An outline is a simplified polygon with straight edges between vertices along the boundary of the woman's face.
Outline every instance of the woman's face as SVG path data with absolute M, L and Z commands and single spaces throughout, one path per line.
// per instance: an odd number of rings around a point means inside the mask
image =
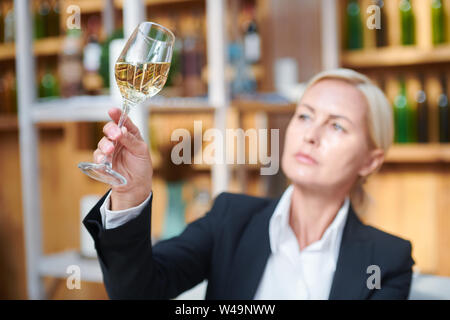
M 336 190 L 349 190 L 359 175 L 366 176 L 377 168 L 383 160 L 383 153 L 381 149 L 370 149 L 369 144 L 366 116 L 368 109 L 366 100 L 362 93 L 351 84 L 342 80 L 332 79 L 325 79 L 316 83 L 305 92 L 287 129 L 282 160 L 282 168 L 287 177 L 295 184 L 318 188 L 322 190 L 329 188 Z

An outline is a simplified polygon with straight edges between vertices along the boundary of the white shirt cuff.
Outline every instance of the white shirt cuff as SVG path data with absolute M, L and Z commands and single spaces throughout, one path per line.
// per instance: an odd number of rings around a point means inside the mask
M 116 228 L 122 225 L 131 220 L 139 215 L 150 199 L 152 195 L 152 191 L 149 195 L 142 203 L 135 207 L 123 210 L 111 211 L 110 208 L 110 200 L 111 190 L 105 199 L 104 203 L 100 206 L 100 211 L 102 219 L 102 222 L 104 229 L 111 229 Z

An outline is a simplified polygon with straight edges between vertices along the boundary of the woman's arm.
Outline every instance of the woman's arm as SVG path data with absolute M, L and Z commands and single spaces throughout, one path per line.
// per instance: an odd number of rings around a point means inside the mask
M 199 283 L 208 277 L 211 255 L 214 243 L 214 234 L 220 224 L 218 220 L 226 208 L 226 193 L 222 193 L 215 200 L 212 208 L 205 216 L 188 225 L 182 234 L 171 239 L 159 242 L 152 249 L 151 238 L 151 205 L 153 194 L 148 204 L 137 217 L 114 229 L 102 229 L 99 209 L 103 199 L 96 205 L 86 217 L 83 222 L 94 239 L 99 258 L 105 285 L 108 294 L 111 299 L 169 299 L 175 297 Z

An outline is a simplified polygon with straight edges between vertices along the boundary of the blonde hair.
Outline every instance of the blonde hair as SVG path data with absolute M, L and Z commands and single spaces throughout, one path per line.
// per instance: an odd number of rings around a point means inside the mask
M 335 79 L 345 81 L 355 86 L 363 95 L 366 99 L 369 111 L 367 117 L 369 136 L 370 142 L 373 147 L 382 149 L 386 154 L 393 141 L 394 130 L 392 109 L 390 104 L 384 93 L 366 76 L 353 70 L 340 68 L 342 69 L 336 69 L 324 71 L 314 76 L 305 86 L 302 96 L 311 86 L 324 79 Z M 371 200 L 371 199 L 364 189 L 364 184 L 368 177 L 360 177 L 355 183 L 350 194 L 350 198 L 353 206 L 358 213 L 365 213 Z

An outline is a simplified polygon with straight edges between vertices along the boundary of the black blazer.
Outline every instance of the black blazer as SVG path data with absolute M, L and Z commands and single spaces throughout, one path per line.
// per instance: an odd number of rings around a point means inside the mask
M 106 230 L 102 227 L 101 216 L 99 209 L 105 198 L 106 193 L 85 218 L 83 223 L 94 239 L 107 292 L 111 299 L 169 299 L 175 297 L 206 279 L 209 280 L 205 299 L 253 299 L 257 289 L 270 254 L 269 231 L 269 221 L 280 198 L 272 199 L 224 192 L 217 196 L 211 209 L 205 216 L 189 224 L 180 236 L 159 242 L 152 247 L 150 234 L 151 212 L 151 199 L 139 216 L 116 228 Z M 410 242 L 362 224 L 350 206 L 342 237 L 339 255 L 330 293 L 329 299 L 406 299 L 409 293 L 414 262 L 411 256 L 411 246 Z M 373 273 L 366 273 L 369 265 L 379 265 L 381 273 L 381 289 L 368 289 L 367 280 Z

